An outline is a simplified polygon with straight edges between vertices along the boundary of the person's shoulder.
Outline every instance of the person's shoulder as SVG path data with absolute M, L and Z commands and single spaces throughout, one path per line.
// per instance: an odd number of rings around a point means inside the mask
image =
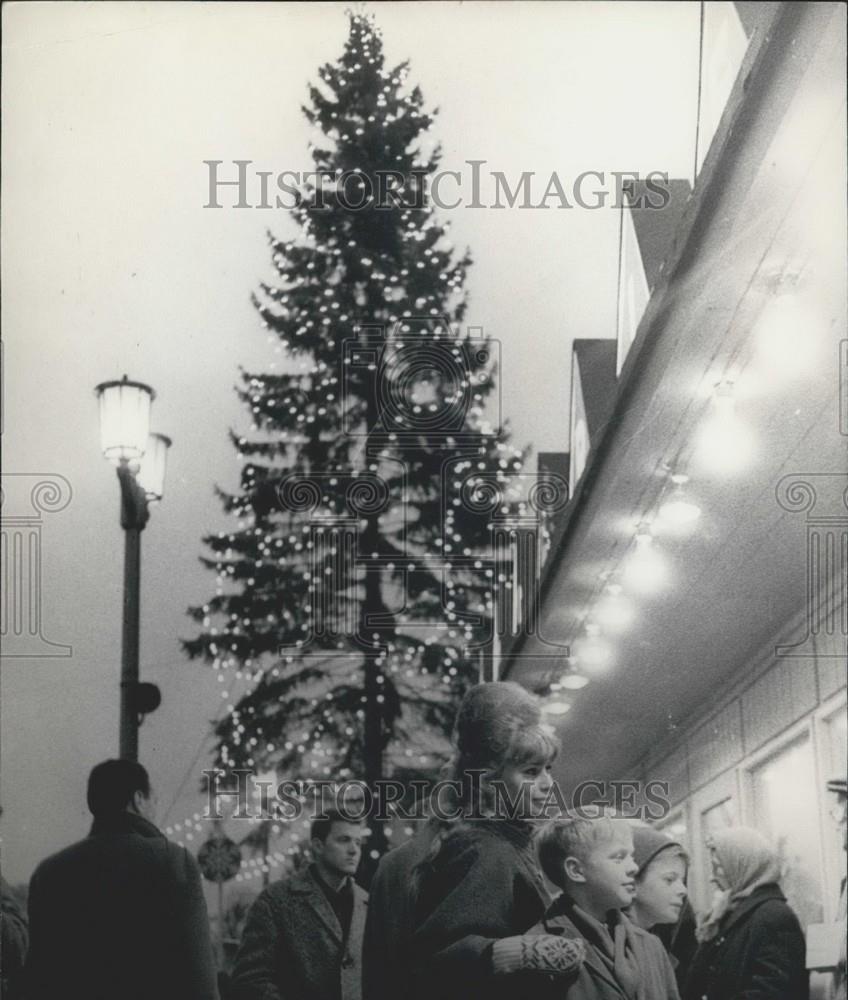
M 123 867 L 140 873 L 147 872 L 160 883 L 163 878 L 168 883 L 183 886 L 200 881 L 200 872 L 197 861 L 187 849 L 161 836 L 151 837 L 134 836 L 114 839 L 110 838 L 103 839 L 93 838 L 80 842 L 77 856 L 83 863 L 99 864 L 99 859 L 106 856 L 119 860 Z
M 32 880 L 45 881 L 77 865 L 90 851 L 90 840 L 85 838 L 66 847 L 42 860 L 33 872 Z
M 294 896 L 311 890 L 312 879 L 307 870 L 288 873 L 265 887 L 257 897 L 256 902 L 264 902 L 273 906 L 285 904 Z
M 396 847 L 393 848 L 383 855 L 378 864 L 375 873 L 375 878 L 384 877 L 414 864 L 418 857 L 423 856 L 426 852 L 426 845 L 422 846 L 413 838 Z
M 582 936 L 568 914 L 568 901 L 565 893 L 560 892 L 550 902 L 539 926 L 541 933 L 550 933 L 570 937 L 578 937 Z
M 162 837 L 141 840 L 133 845 L 137 852 L 145 851 L 153 858 L 167 862 L 168 866 L 180 877 L 189 877 L 199 872 L 197 861 L 191 853 L 184 847 Z
M 525 845 L 526 837 L 519 839 L 514 834 L 510 825 L 506 821 L 485 819 L 469 819 L 459 822 L 449 836 L 455 841 L 458 849 L 473 848 L 487 854 L 511 854 Z
M 783 896 L 775 895 L 762 901 L 756 908 L 752 915 L 752 921 L 766 928 L 770 931 L 801 931 L 800 922 L 795 912 Z
M 512 871 L 515 867 L 515 856 L 518 849 L 513 841 L 498 829 L 497 824 L 484 821 L 465 820 L 457 823 L 455 827 L 444 835 L 440 852 L 442 864 L 453 866 L 469 867 L 481 865 L 488 869 L 503 869 Z
M 665 956 L 669 955 L 663 943 L 659 937 L 651 931 L 640 926 L 632 920 L 623 915 L 623 919 L 627 919 L 629 928 L 635 939 L 641 943 L 643 947 L 647 952 Z
M 429 885 L 432 878 L 441 883 L 445 878 L 450 882 L 464 877 L 491 857 L 479 832 L 472 823 L 460 821 L 441 831 L 430 854 L 421 862 L 421 873 L 422 885 Z
M 290 876 L 274 882 L 265 887 L 252 901 L 248 915 L 248 921 L 252 923 L 271 923 L 278 925 L 286 920 L 286 914 L 290 912 L 291 898 L 289 883 Z
M 639 940 L 655 942 L 663 947 L 662 943 L 658 937 L 649 930 L 642 927 L 624 911 L 620 911 L 619 919 L 627 928 L 632 935 Z

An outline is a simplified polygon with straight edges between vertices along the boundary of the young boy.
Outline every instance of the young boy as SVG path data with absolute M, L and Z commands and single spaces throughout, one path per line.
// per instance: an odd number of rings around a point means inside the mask
M 637 869 L 634 859 L 631 827 L 625 821 L 606 818 L 593 819 L 572 818 L 552 821 L 539 835 L 539 859 L 546 876 L 564 891 L 552 902 L 536 932 L 583 938 L 586 952 L 585 960 L 574 978 L 551 981 L 549 995 L 564 1000 L 679 1000 L 674 973 L 661 941 L 649 932 L 637 927 L 621 911 L 633 902 Z

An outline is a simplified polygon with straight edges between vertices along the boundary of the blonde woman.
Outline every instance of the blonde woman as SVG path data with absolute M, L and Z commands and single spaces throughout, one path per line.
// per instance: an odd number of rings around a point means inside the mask
M 461 790 L 456 820 L 439 823 L 427 853 L 415 872 L 414 929 L 411 944 L 413 994 L 424 1000 L 468 1000 L 480 996 L 492 1000 L 527 1000 L 535 985 L 526 975 L 572 973 L 582 960 L 582 943 L 525 933 L 541 919 L 549 899 L 538 866 L 532 839 L 552 785 L 550 769 L 558 743 L 542 728 L 538 700 L 518 684 L 497 681 L 471 688 L 460 707 L 454 734 L 456 751 L 447 773 Z M 507 799 L 520 805 L 515 817 L 506 816 L 498 808 L 498 781 L 503 805 Z

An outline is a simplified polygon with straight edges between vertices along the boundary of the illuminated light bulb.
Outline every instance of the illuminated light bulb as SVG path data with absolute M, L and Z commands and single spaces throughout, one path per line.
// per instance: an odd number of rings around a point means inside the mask
M 671 495 L 660 507 L 659 514 L 663 521 L 674 527 L 685 527 L 693 524 L 700 518 L 701 510 L 699 506 L 688 499 L 683 487 L 688 481 L 688 476 L 680 474 L 674 474 L 671 478 L 676 487 Z
M 667 581 L 667 572 L 663 558 L 652 548 L 653 538 L 646 528 L 642 527 L 635 536 L 636 548 L 625 564 L 623 575 L 623 580 L 627 586 L 641 593 L 650 594 L 659 591 Z
M 594 613 L 599 623 L 609 630 L 616 631 L 624 630 L 632 623 L 634 616 L 634 610 L 631 604 L 622 594 L 622 587 L 618 584 L 611 584 L 606 589 L 606 593 L 596 607 Z
M 562 688 L 570 690 L 578 690 L 586 686 L 589 682 L 589 678 L 577 673 L 570 673 L 562 678 L 559 683 Z
M 818 359 L 822 322 L 821 318 L 805 305 L 795 292 L 784 291 L 779 293 L 767 303 L 755 324 L 753 335 L 759 361 L 772 377 L 788 377 L 802 375 L 810 371 Z
M 562 700 L 550 701 L 543 706 L 544 711 L 552 715 L 563 715 L 570 711 L 571 706 L 568 702 Z
M 717 384 L 715 389 L 712 414 L 702 428 L 697 444 L 698 458 L 708 470 L 718 474 L 731 474 L 739 471 L 750 462 L 753 451 L 752 437 L 748 428 L 737 418 L 735 411 L 733 382 L 723 381 Z
M 586 626 L 587 635 L 575 643 L 575 649 L 576 657 L 582 669 L 590 673 L 599 673 L 608 669 L 612 660 L 612 647 L 600 635 L 600 627 L 594 623 Z

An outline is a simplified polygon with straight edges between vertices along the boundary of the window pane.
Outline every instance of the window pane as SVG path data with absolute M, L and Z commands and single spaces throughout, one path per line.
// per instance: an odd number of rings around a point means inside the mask
M 848 760 L 848 716 L 844 707 L 827 721 L 829 766 L 825 777 L 826 781 L 832 778 L 844 778 L 846 774 L 846 760 Z
M 803 925 L 822 920 L 819 852 L 818 801 L 811 745 L 806 737 L 784 749 L 752 772 L 754 799 L 755 826 L 777 847 L 781 857 L 784 874 L 782 884 L 789 903 L 795 910 Z
M 828 815 L 825 837 L 827 847 L 830 883 L 828 890 L 832 901 L 838 897 L 838 889 L 846 875 L 846 866 L 847 858 L 843 843 L 844 832 L 837 822 L 840 814 L 837 796 L 827 792 L 826 811 Z M 845 707 L 825 721 L 825 737 L 823 749 L 823 759 L 825 763 L 824 780 L 846 777 L 846 761 L 848 757 L 848 720 Z

